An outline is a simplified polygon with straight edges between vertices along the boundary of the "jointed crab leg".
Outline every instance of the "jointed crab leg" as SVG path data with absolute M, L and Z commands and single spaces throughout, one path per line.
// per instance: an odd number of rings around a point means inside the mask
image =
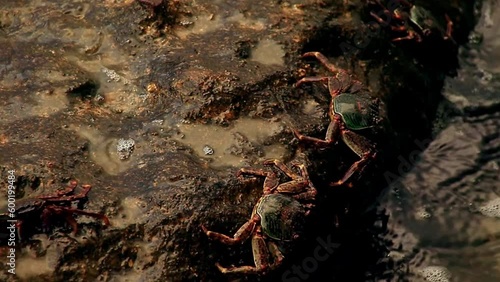
M 332 99 L 329 106 L 329 115 L 331 120 L 326 133 L 325 140 L 321 139 L 302 135 L 297 130 L 292 129 L 296 137 L 301 141 L 306 141 L 312 143 L 317 146 L 325 147 L 337 142 L 340 136 L 346 145 L 360 157 L 360 160 L 353 164 L 339 181 L 330 184 L 336 186 L 344 184 L 355 172 L 363 171 L 368 161 L 375 155 L 373 146 L 369 140 L 361 135 L 351 131 L 349 125 L 347 125 L 342 114 L 342 107 L 346 107 L 347 112 L 352 111 L 351 107 L 360 112 L 356 114 L 370 116 L 365 118 L 372 118 L 372 116 L 362 112 L 362 109 L 366 108 L 372 110 L 373 104 L 363 105 L 362 99 L 348 103 L 340 101 L 340 112 L 337 112 L 336 105 L 336 101 L 340 98 L 339 94 L 341 93 L 347 97 L 352 96 L 349 99 L 355 99 L 353 95 L 359 94 L 363 88 L 362 83 L 352 78 L 345 70 L 337 69 L 325 56 L 318 52 L 308 52 L 302 57 L 314 56 L 329 70 L 338 74 L 328 78 L 328 86 Z M 310 80 L 304 79 L 298 82 L 315 81 L 321 81 L 317 78 Z M 367 128 L 372 126 L 361 125 L 357 128 Z M 385 8 L 379 1 L 375 1 L 378 3 L 385 9 Z M 409 32 L 409 37 L 415 33 Z M 401 38 L 397 40 L 402 40 L 406 38 Z M 351 118 L 350 123 L 354 123 Z
M 404 37 L 401 37 L 392 39 L 393 42 L 405 40 L 410 40 L 415 39 L 417 43 L 418 42 L 421 42 L 422 40 L 421 36 L 417 33 L 413 31 L 409 30 L 408 32 L 407 30 L 408 35 Z
M 252 247 L 254 259 L 255 266 L 246 266 L 230 267 L 226 268 L 217 263 L 216 265 L 222 273 L 237 273 L 254 274 L 261 273 L 267 270 L 269 263 L 269 252 L 267 249 L 265 241 L 261 234 L 256 233 L 252 237 Z
M 310 192 L 314 192 L 314 197 L 316 194 L 316 189 L 310 179 L 309 176 L 308 172 L 305 165 L 303 164 L 293 163 L 292 165 L 300 170 L 301 174 L 305 181 L 307 181 L 308 186 L 307 186 L 308 188 L 306 192 L 303 192 L 309 194 Z
M 315 204 L 299 202 L 293 197 L 297 196 L 307 200 L 313 200 L 317 192 L 310 181 L 305 165 L 299 164 L 291 164 L 300 172 L 296 172 L 278 159 L 264 161 L 264 165 L 273 165 L 293 180 L 279 185 L 279 179 L 276 173 L 259 169 L 242 168 L 237 175 L 253 175 L 265 177 L 263 195 L 254 207 L 251 219 L 241 226 L 232 237 L 208 230 L 205 226 L 201 225 L 201 229 L 209 239 L 218 241 L 227 245 L 233 245 L 244 242 L 251 236 L 254 266 L 224 267 L 217 263 L 218 269 L 223 273 L 263 274 L 278 267 L 282 262 L 284 258 L 276 243 L 271 240 L 284 241 L 292 241 L 300 237 L 299 232 L 288 228 L 295 228 L 295 221 L 299 221 L 312 212 L 306 208 L 311 208 Z
M 370 15 L 382 25 L 384 26 L 388 24 L 389 24 L 390 21 L 392 17 L 394 17 L 390 12 L 390 11 L 384 8 L 383 10 L 384 14 L 388 16 L 388 20 L 386 21 L 372 11 L 371 13 L 370 11 Z
M 224 267 L 217 263 L 216 265 L 222 273 L 232 273 L 255 274 L 262 274 L 267 271 L 272 270 L 276 268 L 281 264 L 284 258 L 282 254 L 279 250 L 276 244 L 270 241 L 267 245 L 263 237 L 259 226 L 256 231 L 252 238 L 252 247 L 254 259 L 255 266 Z M 274 263 L 270 264 L 270 258 L 271 254 L 273 257 L 273 262 Z
M 264 165 L 273 165 L 284 173 L 289 177 L 293 179 L 292 180 L 278 185 L 274 190 L 279 193 L 292 194 L 297 194 L 291 196 L 299 200 L 314 200 L 317 193 L 315 188 L 313 187 L 306 169 L 303 164 L 299 164 L 293 163 L 292 165 L 300 170 L 301 176 L 291 170 L 289 167 L 282 162 L 276 159 L 264 161 Z M 268 177 L 269 174 L 265 175 Z M 275 177 L 275 174 L 272 175 Z
M 254 175 L 258 176 L 265 177 L 264 183 L 263 187 L 264 193 L 269 193 L 273 191 L 277 187 L 279 183 L 279 179 L 275 173 L 271 171 L 267 171 L 262 169 L 242 168 L 237 172 L 237 177 L 241 177 L 243 175 Z
M 35 196 L 37 197 L 23 199 L 16 211 L 19 217 L 18 221 L 16 225 L 20 241 L 22 242 L 23 238 L 21 236 L 24 228 L 23 224 L 27 224 L 25 219 L 32 218 L 37 218 L 41 219 L 43 232 L 47 232 L 50 226 L 51 217 L 58 216 L 66 220 L 66 221 L 72 228 L 75 235 L 78 230 L 78 225 L 73 215 L 78 214 L 93 217 L 102 220 L 105 226 L 110 225 L 109 219 L 103 214 L 93 212 L 89 212 L 78 208 L 73 208 L 72 206 L 76 201 L 80 207 L 86 199 L 87 201 L 87 195 L 91 189 L 91 185 L 82 185 L 82 192 L 75 195 L 74 192 L 77 186 L 77 181 L 72 180 L 64 190 L 57 191 L 53 194 L 49 195 Z
M 390 26 L 391 30 L 398 32 L 401 32 L 408 31 L 408 28 L 405 26 Z
M 334 73 L 345 73 L 345 70 L 341 69 L 339 69 L 327 59 L 324 55 L 319 52 L 307 52 L 302 55 L 302 58 L 310 57 L 314 57 L 326 68 L 331 72 Z
M 272 263 L 270 266 L 270 270 L 272 270 L 276 268 L 281 264 L 284 259 L 284 257 L 283 255 L 276 244 L 275 243 L 270 241 L 269 243 L 268 241 L 268 249 L 273 257 L 274 259 L 273 265 Z
M 264 161 L 264 165 L 273 165 L 284 173 L 293 180 L 280 184 L 279 185 L 279 180 L 276 174 L 272 172 L 259 169 L 242 168 L 238 173 L 238 177 L 243 174 L 260 176 L 262 177 L 266 177 L 264 181 L 264 194 L 274 192 L 286 194 L 291 194 L 292 197 L 298 200 L 309 201 L 313 201 L 317 195 L 317 191 L 310 179 L 307 171 L 304 165 L 302 164 L 293 163 L 292 166 L 298 168 L 300 171 L 301 176 L 294 172 L 286 165 L 282 162 L 276 159 Z M 311 209 L 315 205 L 308 203 L 302 204 L 307 208 Z
M 397 0 L 398 2 L 407 6 L 407 8 L 410 8 L 414 5 L 409 2 L 405 0 Z M 372 0 L 375 2 L 380 6 L 386 11 L 389 11 L 386 6 L 381 3 L 380 0 Z M 396 7 L 392 7 L 391 5 L 391 9 L 395 9 L 399 7 L 400 6 Z
M 330 186 L 335 187 L 333 186 L 338 186 L 342 185 L 356 172 L 361 172 L 366 166 L 366 165 L 370 158 L 370 156 L 366 155 L 360 160 L 355 162 L 349 169 L 345 174 L 343 178 L 339 181 L 330 183 Z
M 48 195 L 42 196 L 44 195 L 37 197 L 40 199 L 46 200 L 55 199 L 59 199 L 62 197 L 64 197 L 71 193 L 73 193 L 77 186 L 77 181 L 73 180 L 72 180 L 68 186 L 62 191 L 58 191 L 53 195 Z
M 421 36 L 413 30 L 408 30 L 408 27 L 406 25 L 392 26 L 391 24 L 390 28 L 394 31 L 401 32 L 407 31 L 407 36 L 392 39 L 393 42 L 405 40 L 409 40 L 414 39 L 418 42 L 421 42 L 422 40 Z M 375 18 L 379 23 L 383 25 L 390 24 L 389 22 L 392 18 L 403 21 L 406 19 L 400 15 L 396 13 L 391 13 L 380 1 L 376 0 L 376 1 L 383 9 L 384 14 L 388 16 L 389 18 L 387 22 L 376 14 L 374 12 L 370 12 L 371 16 Z M 413 4 L 403 0 L 398 1 L 409 7 Z
M 300 176 L 294 172 L 287 166 L 282 162 L 280 160 L 274 159 L 270 159 L 272 160 L 267 160 L 262 163 L 265 165 L 273 165 L 284 173 L 289 177 L 295 180 L 300 178 Z
M 372 0 L 382 8 L 383 13 L 387 16 L 386 20 L 382 19 L 379 15 L 373 12 L 369 12 L 376 21 L 385 26 L 389 26 L 394 31 L 402 32 L 407 31 L 407 36 L 393 39 L 392 41 L 398 41 L 415 39 L 418 43 L 422 41 L 422 35 L 427 36 L 432 34 L 431 27 L 424 28 L 419 22 L 424 21 L 427 19 L 420 19 L 419 16 L 413 17 L 414 10 L 413 9 L 421 11 L 418 7 L 406 0 L 398 0 L 395 6 L 390 6 L 390 10 L 379 1 L 381 0 Z M 446 31 L 444 31 L 443 40 L 450 40 L 454 41 L 452 37 L 452 29 L 453 23 L 447 14 L 445 14 L 446 24 Z M 432 17 L 426 21 L 432 22 L 424 25 L 431 25 L 434 20 Z M 392 19 L 396 19 L 398 21 L 391 22 Z M 439 26 L 438 29 L 442 29 Z
M 370 144 L 370 142 L 367 138 L 363 136 L 353 132 L 347 129 L 343 129 L 343 134 L 342 134 L 344 142 L 350 146 L 354 153 L 356 153 L 360 158 L 360 160 L 355 162 L 348 170 L 344 175 L 341 180 L 331 183 L 330 186 L 339 186 L 343 184 L 356 172 L 360 173 L 366 166 L 369 161 L 374 158 L 376 154 Z
M 258 176 L 265 177 L 264 184 L 264 193 L 268 193 L 274 191 L 281 193 L 292 193 L 290 194 L 308 192 L 312 193 L 308 188 L 305 192 L 305 188 L 311 185 L 308 175 L 303 172 L 306 168 L 301 168 L 302 176 L 298 175 L 282 162 L 276 159 L 271 160 L 266 160 L 263 165 L 273 165 L 284 173 L 293 180 L 280 184 L 279 185 L 279 180 L 276 174 L 270 171 L 266 171 L 261 169 L 257 169 L 243 168 L 239 170 L 237 174 L 238 176 L 245 175 L 254 175 Z M 310 198 L 316 194 L 305 197 Z
M 203 232 L 211 239 L 216 240 L 222 243 L 229 245 L 234 245 L 243 242 L 248 239 L 254 230 L 256 225 L 260 222 L 260 215 L 254 214 L 252 218 L 240 227 L 236 233 L 231 237 L 221 233 L 209 231 L 205 226 L 201 225 Z
M 445 16 L 447 24 L 446 36 L 445 39 L 452 39 L 452 35 L 453 23 L 449 16 L 446 13 Z
M 331 121 L 327 129 L 325 139 L 321 139 L 313 137 L 305 136 L 295 129 L 291 129 L 299 141 L 307 141 L 319 147 L 327 147 L 336 142 L 335 138 L 339 136 L 341 132 L 340 123 L 341 125 L 341 118 L 334 114 L 334 109 L 333 98 L 334 98 L 343 91 L 347 90 L 351 93 L 355 93 L 362 89 L 362 85 L 359 81 L 351 79 L 351 76 L 344 70 L 336 67 L 322 54 L 318 52 L 308 52 L 301 57 L 314 57 L 326 68 L 332 72 L 336 73 L 336 76 L 320 78 L 316 77 L 311 79 L 307 77 L 303 78 L 296 83 L 297 86 L 305 82 L 324 81 L 325 79 L 328 83 L 329 92 L 332 98 L 332 102 L 330 104 L 328 113 L 330 114 Z
M 271 160 L 264 161 L 264 165 L 273 165 L 284 173 L 293 180 L 281 184 L 276 187 L 276 192 L 281 193 L 291 193 L 291 194 L 303 192 L 305 187 L 309 187 L 310 183 L 309 179 L 303 177 L 294 172 L 287 166 L 282 162 L 276 159 Z
M 71 184 L 66 190 L 57 192 L 56 195 L 40 196 L 37 198 L 44 200 L 48 202 L 57 202 L 68 201 L 68 202 L 86 198 L 91 189 L 91 185 L 83 185 L 81 186 L 83 190 L 83 191 L 76 195 L 70 195 L 72 196 L 67 195 L 69 194 L 75 190 L 76 186 L 76 181 L 72 181 Z
M 340 119 L 338 116 L 334 116 L 327 129 L 325 139 L 322 139 L 314 137 L 307 136 L 300 133 L 296 129 L 292 129 L 293 132 L 299 141 L 304 141 L 312 143 L 316 146 L 319 147 L 327 147 L 336 142 L 335 138 L 339 136 L 341 131 L 340 124 Z M 332 110 L 328 111 L 332 113 Z
M 322 82 L 327 83 L 329 79 L 328 77 L 305 77 L 296 82 L 295 87 L 299 87 L 301 84 L 311 82 Z
M 304 83 L 315 82 L 322 82 L 327 84 L 329 90 L 330 96 L 334 97 L 341 93 L 340 92 L 349 88 L 352 84 L 350 81 L 344 85 L 343 86 L 341 82 L 337 77 L 332 76 L 330 77 L 305 77 L 299 80 L 295 85 L 295 87 L 299 87 L 300 85 Z M 344 75 L 343 72 L 342 75 Z
M 304 83 L 309 82 L 316 82 L 320 81 L 328 84 L 329 91 L 332 97 L 332 98 L 339 94 L 340 92 L 349 88 L 353 83 L 350 78 L 350 75 L 344 70 L 336 67 L 322 54 L 318 52 L 307 52 L 301 57 L 315 57 L 323 66 L 336 75 L 328 77 L 305 77 L 299 80 L 294 86 L 297 87 Z M 345 79 L 346 83 L 344 85 L 343 83 Z M 338 79 L 342 77 L 342 80 Z
M 292 165 L 300 170 L 305 185 L 304 190 L 304 191 L 294 195 L 291 196 L 300 201 L 314 201 L 317 194 L 317 191 L 310 179 L 306 167 L 304 166 L 306 165 L 293 163 Z M 310 209 L 315 206 L 313 205 L 315 204 L 308 203 L 310 204 L 305 203 L 304 206 Z M 280 188 L 278 187 L 277 191 Z
M 62 215 L 71 226 L 73 230 L 73 234 L 76 234 L 78 229 L 76 220 L 71 215 L 76 214 L 84 215 L 100 219 L 104 222 L 105 226 L 109 226 L 110 224 L 109 219 L 104 215 L 97 213 L 84 211 L 79 209 L 64 207 L 55 206 L 51 205 L 52 206 L 47 206 L 44 210 L 42 214 L 42 219 L 43 223 L 47 226 L 49 222 L 49 218 L 54 214 L 58 215 Z

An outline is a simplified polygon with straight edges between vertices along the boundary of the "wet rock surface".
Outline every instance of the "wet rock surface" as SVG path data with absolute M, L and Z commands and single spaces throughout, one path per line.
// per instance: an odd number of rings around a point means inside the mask
M 240 278 L 251 281 L 299 281 L 327 276 L 339 281 L 369 281 L 390 277 L 393 272 L 391 259 L 384 259 L 389 251 L 384 241 L 373 239 L 387 232 L 387 216 L 369 208 L 387 183 L 380 171 L 397 163 L 396 156 L 410 152 L 416 145 L 412 141 L 425 139 L 431 132 L 445 75 L 452 71 L 456 50 L 447 48 L 445 58 L 438 45 L 427 44 L 436 50 L 432 54 L 447 63 L 439 65 L 410 44 L 391 45 L 389 33 L 381 30 L 366 38 L 367 31 L 379 29 L 368 15 L 372 6 L 360 1 L 289 1 L 106 1 L 91 3 L 70 0 L 61 5 L 59 1 L 3 1 L 0 19 L 1 62 L 0 145 L 2 183 L 7 180 L 7 170 L 15 170 L 17 198 L 49 194 L 64 187 L 70 179 L 93 186 L 85 210 L 105 213 L 113 225 L 105 230 L 98 221 L 78 216 L 79 232 L 74 237 L 64 222 L 54 225 L 51 232 L 35 234 L 17 250 L 17 278 L 3 272 L 1 280 L 79 281 L 231 281 L 240 277 L 220 275 L 213 263 L 241 265 L 252 263 L 250 243 L 229 247 L 208 240 L 199 227 L 201 223 L 215 231 L 232 234 L 247 220 L 262 191 L 262 180 L 239 181 L 234 175 L 241 166 L 260 166 L 263 159 L 276 158 L 286 161 L 296 158 L 298 146 L 290 129 L 294 127 L 308 135 L 322 137 L 329 122 L 327 111 L 330 97 L 320 83 L 294 89 L 293 84 L 303 76 L 329 75 L 316 61 L 300 59 L 300 54 L 309 51 L 321 51 L 340 67 L 348 69 L 362 81 L 375 97 L 381 98 L 387 107 L 384 134 L 371 136 L 379 145 L 379 158 L 350 189 L 329 190 L 328 183 L 340 178 L 356 157 L 344 144 L 322 150 L 303 148 L 313 181 L 320 192 L 318 208 L 311 221 L 310 235 L 289 255 L 284 266 L 269 276 Z M 457 41 L 463 40 L 473 23 L 472 8 L 453 0 L 449 8 L 450 17 L 456 20 Z M 328 256 L 304 276 L 295 272 L 293 267 L 303 265 L 317 247 L 326 245 Z M 126 158 L 120 158 L 120 140 L 133 140 L 133 150 L 129 148 Z M 2 207 L 7 205 L 5 196 L 0 202 Z M 6 195 L 6 185 L 2 185 L 1 192 Z M 348 53 L 342 46 L 352 46 Z

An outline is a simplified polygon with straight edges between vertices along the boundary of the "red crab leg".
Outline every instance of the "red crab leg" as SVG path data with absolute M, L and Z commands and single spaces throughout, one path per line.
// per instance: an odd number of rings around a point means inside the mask
M 273 165 L 284 173 L 289 177 L 293 179 L 297 179 L 301 177 L 300 176 L 292 171 L 291 169 L 282 162 L 281 161 L 276 159 L 271 159 L 273 160 L 266 160 L 262 163 L 265 165 Z
M 385 21 L 385 20 L 381 18 L 376 14 L 372 11 L 371 13 L 370 11 L 370 14 L 376 21 L 385 26 L 386 25 L 388 25 L 390 21 Z M 386 11 L 388 10 L 384 10 L 384 12 Z M 388 16 L 390 16 L 389 14 Z
M 306 136 L 300 133 L 295 129 L 292 129 L 294 134 L 299 141 L 304 141 L 312 143 L 316 146 L 321 147 L 327 147 L 334 143 L 335 142 L 334 138 L 339 136 L 340 130 L 339 124 L 341 124 L 340 118 L 336 115 L 335 115 L 329 125 L 327 130 L 325 140 L 313 137 Z
M 76 195 L 69 196 L 65 195 L 69 193 L 66 193 L 61 196 L 41 196 L 37 198 L 44 200 L 48 202 L 55 202 L 68 201 L 68 202 L 86 198 L 91 189 L 91 185 L 83 185 L 81 186 L 83 190 L 83 191 Z
M 230 267 L 226 268 L 217 263 L 216 265 L 222 273 L 233 273 L 256 274 L 264 274 L 270 268 L 269 261 L 270 254 L 264 238 L 261 233 L 260 228 L 257 229 L 252 237 L 252 248 L 254 259 L 255 266 L 246 266 Z
M 347 71 L 338 68 L 333 64 L 322 54 L 318 52 L 307 52 L 302 55 L 302 58 L 309 57 L 314 57 L 327 69 L 331 72 L 335 74 L 335 76 L 325 77 L 305 77 L 298 81 L 295 85 L 297 87 L 303 83 L 308 82 L 315 82 L 319 81 L 323 82 L 327 82 L 328 87 L 330 94 L 332 98 L 339 94 L 342 91 L 351 87 L 354 82 L 351 78 L 351 75 Z
M 278 185 L 275 189 L 276 192 L 285 193 L 296 194 L 291 196 L 297 199 L 308 200 L 314 200 L 317 193 L 316 189 L 313 187 L 306 169 L 305 166 L 306 165 L 294 163 L 292 165 L 300 170 L 301 176 L 295 173 L 287 166 L 282 162 L 276 159 L 264 161 L 264 165 L 273 165 L 285 173 L 289 177 L 293 179 L 292 181 L 286 182 Z
M 44 225 L 48 226 L 50 220 L 50 216 L 55 215 L 63 216 L 66 220 L 71 226 L 75 235 L 78 229 L 76 220 L 71 215 L 76 214 L 84 215 L 100 219 L 104 222 L 105 226 L 109 226 L 110 224 L 109 219 L 105 215 L 97 213 L 84 211 L 79 209 L 64 207 L 56 206 L 50 205 L 52 206 L 46 206 L 42 214 L 42 220 Z
M 409 40 L 414 39 L 418 42 L 421 42 L 422 40 L 420 35 L 413 31 L 408 31 L 408 35 L 404 37 L 401 37 L 392 39 L 392 41 L 397 42 L 395 41 Z
M 266 171 L 261 169 L 243 168 L 241 168 L 237 173 L 237 177 L 241 177 L 243 175 L 254 175 L 258 176 L 265 177 L 264 183 L 263 186 L 263 192 L 264 194 L 268 194 L 274 190 L 279 184 L 279 179 L 275 173 L 270 171 Z
M 445 16 L 447 23 L 446 38 L 444 39 L 452 38 L 453 23 L 450 18 L 446 13 Z
M 296 82 L 295 87 L 299 87 L 301 84 L 311 82 L 322 82 L 327 83 L 329 79 L 328 77 L 305 77 Z
M 270 265 L 270 270 L 273 270 L 280 266 L 283 260 L 284 260 L 284 256 L 283 255 L 276 244 L 274 242 L 270 241 L 269 243 L 268 241 L 268 248 L 270 252 L 273 256 L 274 257 L 274 261 L 273 264 Z
M 344 184 L 353 174 L 357 172 L 360 174 L 365 168 L 369 161 L 375 158 L 376 154 L 371 152 L 366 152 L 360 160 L 355 162 L 348 170 L 345 174 L 343 178 L 339 181 L 330 183 L 330 187 L 340 186 Z
M 306 191 L 303 192 L 293 196 L 296 199 L 301 200 L 310 201 L 314 200 L 317 194 L 317 191 L 310 179 L 309 176 L 308 172 L 305 165 L 303 164 L 295 164 L 294 162 L 293 166 L 298 168 L 301 172 L 302 176 L 303 177 L 305 181 L 307 181 Z M 305 204 L 305 206 L 309 206 L 309 208 L 313 208 L 314 204 Z
M 41 196 L 37 197 L 37 198 L 45 200 L 60 198 L 67 195 L 71 193 L 76 189 L 77 185 L 77 181 L 73 181 L 75 180 L 71 181 L 66 189 L 62 191 L 58 191 L 54 194 L 56 195 L 49 195 Z
M 341 81 L 336 77 L 331 76 L 333 77 L 305 77 L 299 80 L 295 85 L 295 87 L 299 87 L 301 84 L 311 82 L 322 82 L 327 84 L 328 86 L 329 92 L 332 97 L 333 97 L 337 96 L 340 92 L 348 88 L 349 88 L 352 83 L 349 81 L 348 85 L 343 85 Z
M 405 18 L 395 13 L 390 10 L 378 0 L 374 0 L 378 5 L 382 7 L 384 13 L 389 17 L 390 17 L 388 22 L 383 21 L 380 23 L 389 23 L 390 19 L 393 18 L 400 20 L 404 20 Z M 370 14 L 376 18 L 379 18 L 378 15 L 374 15 L 372 11 Z M 397 7 L 391 6 L 392 11 L 393 11 L 399 7 Z M 405 1 L 404 0 L 404 4 L 406 4 L 410 5 L 411 8 L 412 4 L 409 3 Z M 403 0 L 401 0 L 397 2 L 403 2 Z
M 17 233 L 19 237 L 19 241 L 23 240 L 22 239 L 22 223 L 24 223 L 20 220 L 17 220 L 16 224 L 15 224 L 17 231 Z
M 345 70 L 341 69 L 339 69 L 328 60 L 324 55 L 319 52 L 307 52 L 302 55 L 302 58 L 310 57 L 314 57 L 326 68 L 333 73 L 347 72 Z
M 399 32 L 408 31 L 408 28 L 405 26 L 391 26 L 391 30 Z
M 288 193 L 293 194 L 301 192 L 303 192 L 305 187 L 307 187 L 309 183 L 307 180 L 303 179 L 296 179 L 298 180 L 294 180 L 283 183 L 278 186 L 275 191 L 279 193 Z
M 78 214 L 92 217 L 97 218 L 103 221 L 105 226 L 109 226 L 110 224 L 108 217 L 102 214 L 93 212 L 90 212 L 78 209 L 62 207 L 62 209 L 66 212 L 70 214 Z
M 260 216 L 254 215 L 251 219 L 241 226 L 235 234 L 231 237 L 224 234 L 219 233 L 208 230 L 205 226 L 201 225 L 203 231 L 210 239 L 215 240 L 227 245 L 234 245 L 242 242 L 249 238 L 257 223 L 260 222 Z
M 77 222 L 73 216 L 69 213 L 68 213 L 64 215 L 65 220 L 69 223 L 72 228 L 72 231 L 73 235 L 76 235 L 78 230 L 78 226 Z

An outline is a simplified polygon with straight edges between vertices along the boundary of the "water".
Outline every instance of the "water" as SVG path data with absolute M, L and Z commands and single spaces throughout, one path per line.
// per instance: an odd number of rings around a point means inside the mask
M 443 106 L 441 117 L 435 124 L 435 137 L 428 147 L 423 151 L 412 169 L 393 185 L 384 205 L 388 210 L 391 218 L 389 224 L 395 244 L 390 256 L 403 263 L 401 274 L 393 279 L 404 279 L 430 281 L 480 281 L 487 282 L 500 281 L 500 173 L 499 169 L 500 161 L 500 69 L 498 65 L 500 41 L 500 31 L 496 26 L 500 21 L 500 4 L 495 1 L 484 1 L 482 9 L 482 16 L 468 45 L 461 48 L 460 55 L 460 68 L 456 77 L 447 79 L 443 93 L 449 104 Z M 424 275 L 431 270 L 445 271 L 437 278 Z M 396 249 L 399 243 L 403 248 Z

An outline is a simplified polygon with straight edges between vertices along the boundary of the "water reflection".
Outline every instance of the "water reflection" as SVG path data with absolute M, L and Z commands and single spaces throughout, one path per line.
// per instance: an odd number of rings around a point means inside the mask
M 476 28 L 476 33 L 483 36 L 482 44 L 470 44 L 462 48 L 460 62 L 461 67 L 456 78 L 448 78 L 444 93 L 445 97 L 463 114 L 438 123 L 448 124 L 439 132 L 411 171 L 395 184 L 385 203 L 391 215 L 393 234 L 398 234 L 393 242 L 404 245 L 403 254 L 395 249 L 390 255 L 399 255 L 399 259 L 410 271 L 400 275 L 399 280 L 417 276 L 427 281 L 500 281 L 500 187 L 499 183 L 500 143 L 500 114 L 498 110 L 500 102 L 500 71 L 497 66 L 500 58 L 499 46 L 500 30 L 495 27 L 495 23 L 500 23 L 500 5 L 492 1 L 483 3 L 483 17 Z M 435 270 L 443 271 L 446 275 L 437 275 Z

